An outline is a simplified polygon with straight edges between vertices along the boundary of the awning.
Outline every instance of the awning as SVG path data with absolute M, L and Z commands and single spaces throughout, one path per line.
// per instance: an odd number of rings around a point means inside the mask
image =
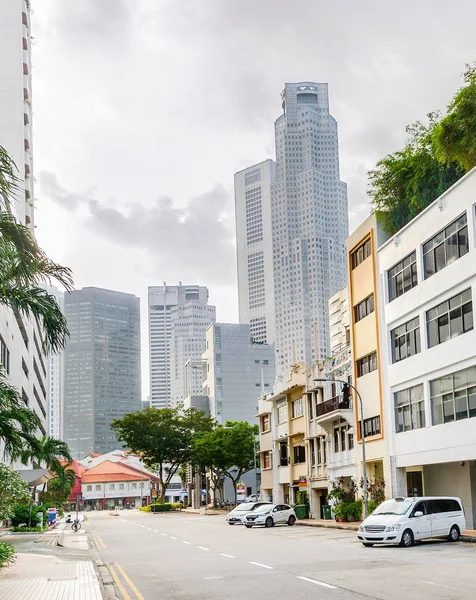
M 35 487 L 42 484 L 46 483 L 55 476 L 50 470 L 46 469 L 26 469 L 24 470 L 19 470 L 17 471 L 25 482 L 31 487 Z

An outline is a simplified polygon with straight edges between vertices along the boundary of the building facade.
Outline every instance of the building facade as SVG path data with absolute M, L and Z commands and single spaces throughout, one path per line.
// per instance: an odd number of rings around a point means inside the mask
M 150 362 L 150 403 L 152 407 L 161 408 L 181 404 L 187 395 L 199 395 L 201 391 L 201 380 L 193 387 L 192 394 L 188 394 L 185 367 L 188 360 L 199 361 L 205 347 L 205 330 L 215 319 L 215 307 L 208 304 L 209 293 L 207 287 L 192 285 L 167 286 L 164 282 L 163 286 L 149 287 L 149 340 Z M 194 382 L 189 379 L 189 385 Z
M 275 339 L 275 316 L 272 237 L 271 188 L 275 181 L 275 163 L 271 159 L 245 169 L 235 174 L 234 178 L 238 284 L 239 296 L 239 317 L 240 323 L 250 324 L 251 336 L 254 342 L 272 344 Z
M 381 291 L 381 351 L 386 367 L 384 373 L 384 402 L 387 407 L 386 428 L 389 433 L 389 451 L 392 468 L 392 495 L 416 496 L 423 495 L 459 496 L 463 502 L 468 528 L 476 526 L 476 334 L 473 315 L 473 298 L 476 294 L 476 169 L 474 169 L 378 249 Z
M 64 439 L 68 444 L 73 458 L 81 458 L 91 452 L 105 453 L 119 446 L 110 425 L 112 421 L 141 408 L 140 343 L 140 300 L 131 294 L 90 287 L 65 294 L 65 312 L 70 332 L 70 337 L 65 350 L 64 401 Z
M 64 351 L 53 354 L 50 354 L 47 359 L 47 379 L 46 383 L 47 395 L 47 409 L 48 419 L 47 426 L 48 434 L 56 439 L 63 440 L 64 400 Z M 64 293 L 54 286 L 46 286 L 47 291 L 55 296 L 57 303 L 64 314 Z

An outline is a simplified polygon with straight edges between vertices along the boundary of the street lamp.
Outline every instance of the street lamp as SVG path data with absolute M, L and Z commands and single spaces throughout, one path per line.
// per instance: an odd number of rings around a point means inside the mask
M 367 475 L 366 462 L 365 443 L 364 420 L 364 414 L 362 398 L 356 387 L 344 380 L 338 379 L 318 378 L 314 378 L 313 381 L 322 382 L 340 383 L 349 387 L 356 392 L 360 405 L 361 429 L 362 450 L 363 470 L 363 482 L 364 504 L 364 518 L 367 518 L 368 514 L 368 494 Z

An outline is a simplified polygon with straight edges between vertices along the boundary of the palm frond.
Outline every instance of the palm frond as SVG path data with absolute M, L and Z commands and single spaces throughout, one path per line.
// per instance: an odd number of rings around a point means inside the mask
M 18 169 L 14 161 L 13 161 L 4 147 L 0 145 L 0 205 L 4 211 L 11 211 L 11 198 L 21 191 L 20 184 L 21 181 L 17 175 Z

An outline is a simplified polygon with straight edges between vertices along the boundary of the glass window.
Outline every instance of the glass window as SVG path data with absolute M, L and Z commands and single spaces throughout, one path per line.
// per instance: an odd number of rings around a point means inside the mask
M 467 221 L 466 212 L 452 223 L 423 245 L 424 277 L 428 278 L 469 252 Z
M 432 421 L 432 426 L 468 418 L 476 417 L 476 387 L 475 383 L 476 375 L 476 367 L 473 366 L 450 375 L 431 381 L 430 386 Z
M 375 308 L 374 303 L 374 295 L 372 294 L 367 298 L 362 301 L 354 307 L 354 316 L 355 322 L 357 322 L 374 312 Z
M 303 446 L 294 446 L 293 449 L 294 464 L 304 463 L 305 461 L 305 447 Z
M 87 485 L 86 487 L 86 491 L 92 491 L 92 485 Z
M 375 416 L 377 417 L 372 417 L 364 420 L 363 425 L 364 423 L 364 436 L 369 437 L 381 434 L 380 416 Z
M 267 469 L 271 468 L 271 455 L 269 451 L 267 451 L 263 453 L 263 469 Z
M 369 373 L 377 369 L 377 353 L 375 352 L 362 358 L 357 361 L 357 377 L 360 377 Z
M 395 363 L 419 353 L 421 351 L 420 338 L 420 331 L 419 316 L 391 331 L 392 362 Z
M 96 491 L 100 491 L 101 489 L 101 485 L 95 485 L 95 489 Z
M 361 263 L 371 255 L 371 239 L 369 238 L 355 250 L 352 252 L 351 257 L 352 269 L 354 269 Z
M 388 280 L 389 300 L 390 302 L 402 295 L 417 285 L 418 283 L 416 260 L 416 250 L 391 268 L 388 272 Z
M 304 399 L 300 398 L 292 402 L 292 416 L 293 418 L 298 417 L 303 415 L 303 400 Z
M 424 395 L 423 385 L 422 384 L 394 393 L 395 421 L 395 428 L 397 433 L 420 428 L 425 427 L 425 418 Z
M 265 432 L 269 431 L 270 427 L 270 415 L 268 414 L 261 416 L 261 420 L 260 418 L 261 424 L 261 432 Z
M 437 306 L 426 313 L 427 325 L 428 344 L 429 348 L 442 343 L 473 329 L 472 301 L 471 296 L 471 289 L 469 289 L 441 303 Z
M 285 403 L 277 406 L 277 419 L 278 425 L 287 421 L 287 404 Z

